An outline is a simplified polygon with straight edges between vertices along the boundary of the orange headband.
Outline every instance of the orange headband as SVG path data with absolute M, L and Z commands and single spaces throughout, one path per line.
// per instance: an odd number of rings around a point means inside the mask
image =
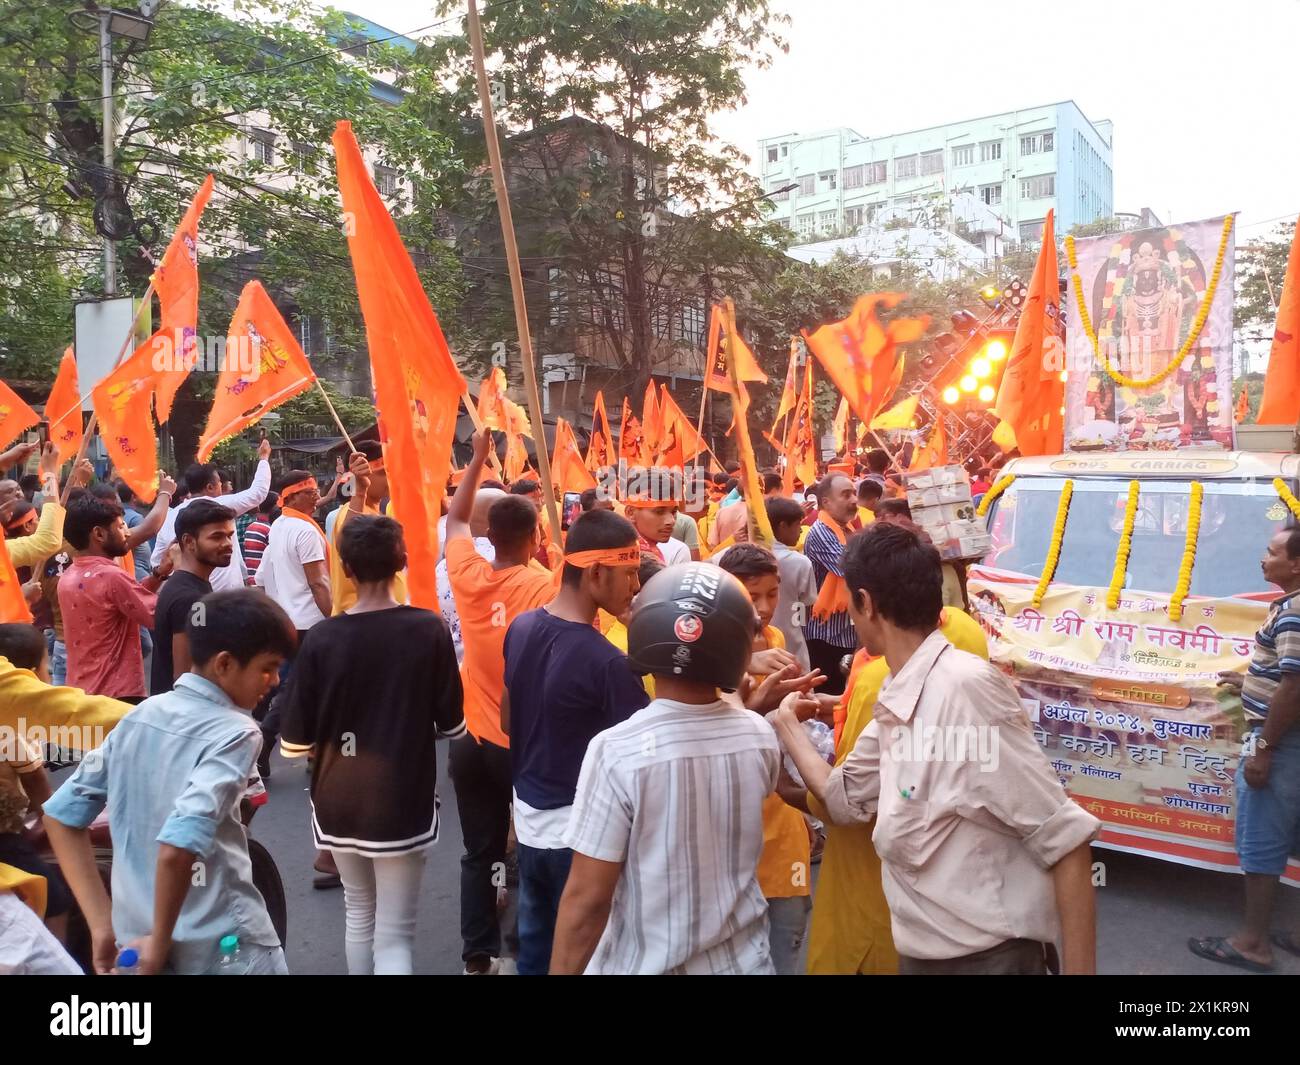
M 281 499 L 286 499 L 290 496 L 300 491 L 307 489 L 318 489 L 316 478 L 311 477 L 285 487 L 280 493 Z
M 623 548 L 605 549 L 595 549 L 567 554 L 562 558 L 565 564 L 585 569 L 597 564 L 613 566 L 639 565 L 641 560 L 640 548 L 637 543 Z
M 636 508 L 644 508 L 675 507 L 680 509 L 680 502 L 674 499 L 668 499 L 664 500 L 658 499 L 632 498 L 621 500 L 624 506 Z
M 6 529 L 12 529 L 19 528 L 27 522 L 35 511 L 30 509 L 20 517 L 12 518 L 5 526 Z

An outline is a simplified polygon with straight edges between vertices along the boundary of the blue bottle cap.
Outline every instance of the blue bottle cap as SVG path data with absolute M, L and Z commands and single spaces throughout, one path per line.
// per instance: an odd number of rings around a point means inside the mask
M 238 935 L 230 934 L 223 937 L 219 943 L 219 948 L 222 954 L 233 954 L 238 948 L 239 944 Z
M 117 960 L 117 967 L 123 969 L 127 969 L 135 967 L 138 963 L 139 959 L 138 952 L 131 948 L 125 948 L 119 954 Z

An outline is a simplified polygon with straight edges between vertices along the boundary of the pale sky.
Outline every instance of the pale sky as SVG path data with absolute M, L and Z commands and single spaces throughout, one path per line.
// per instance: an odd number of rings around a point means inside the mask
M 716 132 L 753 156 L 759 137 L 849 125 L 868 138 L 1072 98 L 1090 119 L 1114 121 L 1115 210 L 1134 213 L 1149 205 L 1164 222 L 1188 221 L 1240 210 L 1238 243 L 1265 234 L 1300 213 L 1300 82 L 1295 47 L 1300 38 L 1300 0 L 920 0 L 774 0 L 773 7 L 790 15 L 789 54 L 777 55 L 770 68 L 747 73 L 748 102 L 736 110 L 716 116 Z M 335 0 L 335 4 L 402 33 L 437 21 L 430 4 L 412 0 Z

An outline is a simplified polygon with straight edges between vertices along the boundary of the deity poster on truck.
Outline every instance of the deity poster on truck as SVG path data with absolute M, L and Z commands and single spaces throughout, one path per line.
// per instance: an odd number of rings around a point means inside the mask
M 1216 683 L 1219 671 L 1242 671 L 1250 661 L 1255 633 L 1267 613 L 1267 603 L 1237 598 L 1194 599 L 1178 623 L 1167 616 L 1168 595 L 1125 592 L 1116 611 L 1106 609 L 1104 590 L 1057 586 L 1049 590 L 1037 609 L 1032 604 L 1035 583 L 1002 571 L 973 567 L 968 587 L 973 612 L 988 633 L 991 661 L 1012 675 L 1037 740 L 1070 796 L 1105 823 L 1099 845 L 1212 869 L 1236 869 L 1234 842 L 1236 774 L 1243 732 L 1241 697 Z M 1292 858 L 1284 880 L 1300 887 L 1300 860 Z
M 1233 447 L 1234 434 L 1232 407 L 1233 368 L 1234 230 L 1223 217 L 1204 221 L 1076 239 L 1074 249 L 1091 337 L 1080 310 L 1076 271 L 1070 271 L 1064 303 L 1067 321 L 1066 449 L 1074 451 L 1133 450 L 1170 451 L 1183 447 Z M 1165 372 L 1194 333 L 1204 307 L 1204 323 L 1176 370 Z M 1215 282 L 1215 261 L 1222 263 Z

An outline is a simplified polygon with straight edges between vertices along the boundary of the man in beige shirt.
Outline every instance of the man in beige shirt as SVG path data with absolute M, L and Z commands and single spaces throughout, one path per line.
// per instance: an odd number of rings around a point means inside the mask
M 907 528 L 877 523 L 849 543 L 842 560 L 853 623 L 869 654 L 885 656 L 891 673 L 878 698 L 874 716 L 843 763 L 832 770 L 816 752 L 799 722 L 813 710 L 792 696 L 772 716 L 778 735 L 806 783 L 838 824 L 876 822 L 872 839 L 883 865 L 883 881 L 902 973 L 1043 973 L 1060 937 L 1065 973 L 1092 973 L 1095 969 L 1095 909 L 1089 845 L 1101 823 L 1069 799 L 1036 741 L 1013 685 L 993 665 L 955 648 L 940 634 L 941 584 L 939 555 Z

